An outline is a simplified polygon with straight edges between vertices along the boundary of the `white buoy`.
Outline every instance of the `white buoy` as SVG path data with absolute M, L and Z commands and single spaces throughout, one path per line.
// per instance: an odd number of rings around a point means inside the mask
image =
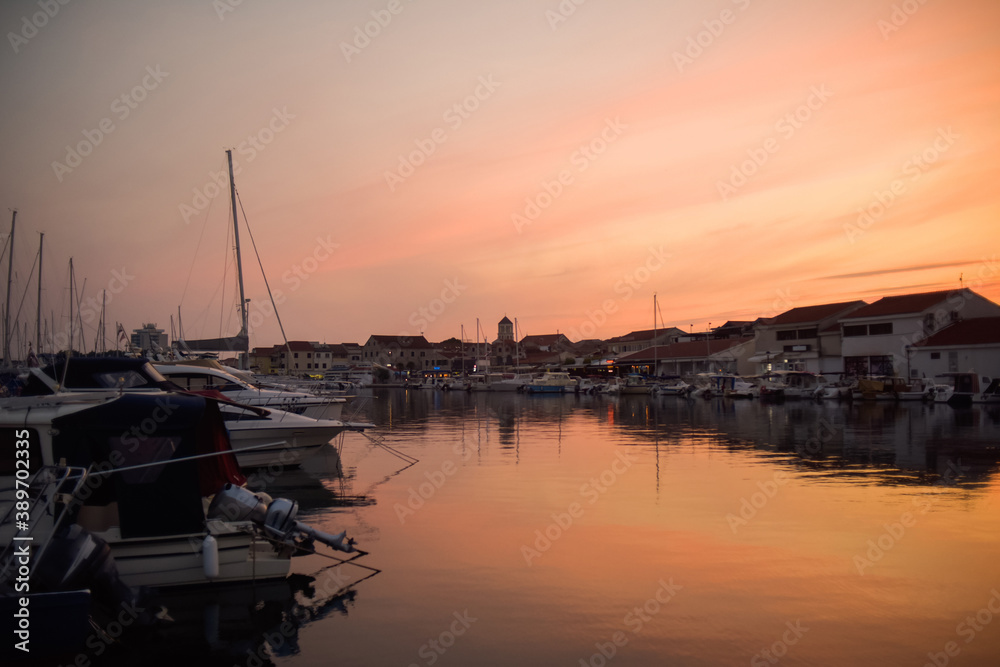
M 218 544 L 215 538 L 211 535 L 206 535 L 203 541 L 202 553 L 204 573 L 208 579 L 216 579 L 219 575 L 219 561 Z

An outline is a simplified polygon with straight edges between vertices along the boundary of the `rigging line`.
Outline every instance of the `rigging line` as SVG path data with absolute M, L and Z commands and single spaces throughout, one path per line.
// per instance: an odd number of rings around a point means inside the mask
M 660 307 L 659 302 L 657 302 L 657 310 L 659 311 L 660 321 L 664 328 L 665 330 L 666 326 L 665 321 L 662 315 L 662 310 Z M 654 344 L 655 346 L 655 342 L 654 340 Z
M 240 210 L 244 218 L 244 222 L 252 243 L 270 299 L 274 313 L 286 346 L 288 345 L 288 341 L 284 331 L 282 323 L 272 294 L 269 285 L 255 242 L 252 232 L 250 229 L 248 219 L 243 208 L 241 199 L 237 190 L 236 192 L 237 200 L 240 206 Z
M 181 304 L 183 304 L 197 258 L 201 246 L 205 231 L 207 227 L 215 197 L 209 199 L 209 205 L 204 217 L 202 226 L 200 231 L 196 248 L 189 267 L 189 271 L 182 291 L 181 300 Z
M 25 290 L 13 321 L 16 323 L 20 317 L 21 311 L 25 301 L 28 289 L 31 285 L 31 279 L 34 275 L 34 270 L 37 264 L 38 258 L 38 254 L 36 253 L 35 259 L 28 274 L 29 278 L 25 285 Z
M 223 267 L 223 274 L 221 283 L 222 289 L 222 295 L 220 305 L 220 315 L 218 336 L 223 337 L 223 318 L 226 310 L 225 306 L 226 300 L 225 296 L 226 292 L 225 285 L 229 267 L 229 251 L 231 247 L 231 237 L 232 231 L 231 227 L 227 225 L 227 232 L 225 242 L 226 251 L 223 256 L 227 257 Z

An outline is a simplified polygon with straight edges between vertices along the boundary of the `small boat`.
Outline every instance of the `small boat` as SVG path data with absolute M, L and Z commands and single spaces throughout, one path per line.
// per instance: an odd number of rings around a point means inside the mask
M 645 378 L 638 374 L 629 374 L 622 378 L 617 378 L 617 386 L 613 388 L 609 386 L 609 393 L 617 393 L 623 395 L 650 395 L 654 386 L 647 382 Z
M 908 384 L 894 387 L 897 395 L 897 399 L 901 401 L 920 401 L 929 400 L 931 389 L 934 383 L 923 378 L 912 378 Z
M 509 373 L 504 373 L 502 379 L 493 385 L 493 391 L 500 392 L 518 392 L 523 391 L 524 386 L 531 383 L 533 379 L 533 375 L 529 373 L 518 373 L 513 372 Z
M 694 387 L 678 377 L 679 378 L 672 378 L 668 380 L 660 382 L 657 387 L 657 394 L 661 396 L 687 396 L 694 388 Z
M 760 387 L 754 382 L 740 376 L 724 375 L 716 376 L 716 383 L 722 388 L 723 396 L 727 398 L 758 398 L 760 394 Z
M 553 394 L 572 393 L 575 389 L 577 381 L 570 376 L 568 372 L 552 371 L 547 371 L 539 377 L 535 377 L 530 383 L 524 385 L 523 392 L 531 394 Z
M 849 400 L 853 391 L 856 386 L 856 381 L 848 378 L 842 378 L 835 381 L 828 381 L 818 385 L 813 395 L 818 399 L 829 400 Z
M 955 407 L 964 407 L 983 400 L 983 392 L 981 388 L 984 384 L 988 390 L 992 384 L 989 378 L 984 375 L 982 384 L 979 375 L 974 372 L 948 372 L 935 377 L 935 382 L 930 391 L 932 395 L 932 400 L 937 403 L 946 403 Z

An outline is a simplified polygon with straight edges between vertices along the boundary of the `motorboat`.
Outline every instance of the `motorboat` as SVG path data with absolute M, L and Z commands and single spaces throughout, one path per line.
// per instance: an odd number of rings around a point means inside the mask
M 204 359 L 169 364 L 153 363 L 154 368 L 167 379 L 186 390 L 216 390 L 237 403 L 280 410 L 317 419 L 340 419 L 345 398 L 330 396 L 319 396 L 306 392 L 276 389 L 252 384 L 244 377 L 239 377 L 215 360 Z
M 879 376 L 859 379 L 856 386 L 852 391 L 853 400 L 878 401 L 892 401 L 899 400 L 901 392 L 910 392 L 910 387 L 905 378 L 889 376 Z
M 762 376 L 761 395 L 774 391 L 780 390 L 782 397 L 788 399 L 813 398 L 818 387 L 825 383 L 825 379 L 812 372 L 780 370 L 770 372 Z M 764 392 L 765 387 L 770 391 Z
M 833 381 L 827 380 L 819 385 L 814 392 L 814 396 L 818 399 L 828 400 L 831 399 L 840 401 L 843 400 L 850 400 L 852 392 L 856 385 L 856 381 L 851 378 L 843 378 Z
M 687 396 L 695 388 L 680 378 L 673 378 L 659 383 L 657 387 L 657 394 L 661 396 Z
M 327 447 L 334 437 L 347 430 L 362 430 L 371 425 L 346 423 L 338 420 L 320 420 L 279 410 L 237 403 L 215 389 L 203 388 L 192 392 L 219 399 L 220 409 L 239 463 L 242 467 L 257 468 L 273 466 L 298 466 L 308 457 Z M 62 362 L 44 369 L 30 368 L 21 395 L 51 395 L 67 389 L 78 392 L 159 394 L 168 405 L 171 397 L 183 390 L 164 376 L 146 360 L 131 358 L 73 358 L 68 365 Z
M 29 539 L 38 565 L 46 551 L 63 554 L 62 561 L 76 563 L 75 549 L 82 554 L 107 547 L 118 577 L 127 587 L 162 587 L 257 581 L 286 577 L 292 555 L 313 552 L 316 541 L 346 554 L 357 551 L 344 534 L 329 535 L 297 521 L 297 503 L 246 490 L 216 399 L 187 394 L 129 393 L 66 392 L 54 395 L 3 399 L 0 426 L 29 453 L 26 466 L 0 469 L 0 487 L 9 498 L 16 488 L 28 487 L 26 506 L 21 506 L 29 518 L 10 512 L 0 522 L 0 540 L 6 545 Z M 0 569 L 9 572 L 10 553 L 0 554 Z
M 520 373 L 511 372 L 504 373 L 502 379 L 492 384 L 492 389 L 496 392 L 516 392 L 523 391 L 524 386 L 531 383 L 534 378 L 532 374 L 528 373 Z
M 947 372 L 935 377 L 934 383 L 930 390 L 933 401 L 937 403 L 946 403 L 956 407 L 960 407 L 970 405 L 974 402 L 986 402 L 984 397 L 985 391 L 989 391 L 993 384 L 987 376 L 980 377 L 976 372 Z M 995 388 L 989 396 L 995 395 Z
M 540 376 L 533 378 L 532 381 L 524 386 L 523 391 L 530 394 L 552 394 L 573 393 L 578 382 L 566 372 L 556 371 L 547 371 Z
M 979 398 L 980 402 L 991 404 L 1000 404 L 1000 378 L 994 378 L 982 393 Z
M 651 395 L 654 386 L 647 382 L 643 376 L 638 374 L 629 374 L 625 376 L 616 378 L 609 384 L 607 392 L 612 394 L 629 395 Z

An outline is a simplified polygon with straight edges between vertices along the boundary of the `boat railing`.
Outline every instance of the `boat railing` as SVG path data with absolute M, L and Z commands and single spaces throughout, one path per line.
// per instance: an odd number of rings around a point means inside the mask
M 14 532 L 7 545 L 0 553 L 0 581 L 6 581 L 16 573 L 20 574 L 18 565 L 23 563 L 22 556 L 25 543 L 34 545 L 29 573 L 33 573 L 36 565 L 40 562 L 52 538 L 74 507 L 74 501 L 87 480 L 88 470 L 81 467 L 55 466 L 42 466 L 28 482 L 15 478 L 15 501 L 0 521 L 0 528 L 11 526 Z

